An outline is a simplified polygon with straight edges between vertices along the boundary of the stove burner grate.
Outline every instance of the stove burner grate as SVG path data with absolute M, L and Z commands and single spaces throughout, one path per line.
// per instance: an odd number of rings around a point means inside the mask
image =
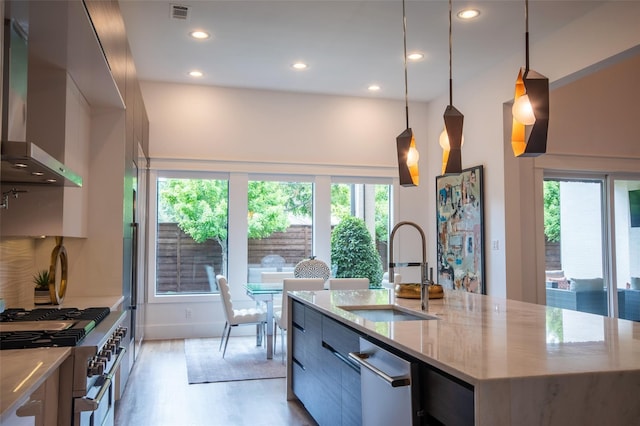
M 81 310 L 76 308 L 40 308 L 32 310 L 28 310 L 17 308 L 5 310 L 0 316 L 0 322 L 27 321 L 43 321 L 52 320 L 56 321 L 63 320 L 89 320 L 95 321 L 96 325 L 109 315 L 111 309 L 104 307 L 95 307 Z
M 90 331 L 110 314 L 110 309 L 105 307 L 96 307 L 81 310 L 74 308 L 41 308 L 32 310 L 16 309 L 9 309 L 0 314 L 0 322 L 45 321 L 59 321 L 72 320 L 78 322 L 72 327 L 64 330 L 24 331 L 6 331 L 0 332 L 0 349 L 17 349 L 60 346 L 76 346 Z
M 0 333 L 0 348 L 5 349 L 21 349 L 47 347 L 54 347 L 52 346 L 62 347 L 75 346 L 85 337 L 86 333 L 82 327 L 77 329 L 70 329 L 53 332 L 34 332 L 26 331 L 6 333 L 4 332 Z

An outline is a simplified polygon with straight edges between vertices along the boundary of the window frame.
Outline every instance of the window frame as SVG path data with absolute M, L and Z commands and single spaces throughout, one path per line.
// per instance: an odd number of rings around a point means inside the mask
M 147 255 L 148 266 L 147 303 L 151 304 L 176 303 L 201 303 L 221 300 L 219 294 L 200 294 L 156 295 L 156 253 L 157 221 L 157 178 L 196 179 L 226 179 L 229 183 L 228 273 L 228 278 L 233 287 L 246 280 L 248 258 L 247 199 L 248 181 L 267 180 L 285 182 L 310 182 L 313 186 L 313 218 L 312 251 L 316 257 L 330 259 L 331 222 L 330 218 L 331 200 L 331 183 L 379 184 L 391 186 L 389 200 L 390 205 L 389 220 L 392 225 L 397 214 L 397 207 L 395 201 L 399 188 L 397 177 L 348 176 L 334 175 L 314 170 L 317 174 L 248 172 L 240 171 L 208 171 L 178 170 L 151 168 L 149 172 L 149 195 L 148 218 L 149 223 L 147 241 L 150 248 Z M 234 299 L 249 300 L 245 293 L 235 290 Z
M 156 263 L 157 259 L 156 254 L 156 249 L 158 221 L 157 215 L 158 209 L 158 178 L 187 179 L 210 179 L 225 180 L 229 181 L 229 173 L 211 172 L 177 171 L 157 170 L 149 170 L 149 181 L 153 183 L 149 185 L 149 192 L 148 215 L 149 224 L 148 229 L 148 247 L 152 248 L 148 252 L 148 264 L 147 299 L 148 303 L 164 303 L 207 302 L 220 300 L 220 293 L 196 293 L 174 294 L 169 295 L 161 294 L 156 294 Z

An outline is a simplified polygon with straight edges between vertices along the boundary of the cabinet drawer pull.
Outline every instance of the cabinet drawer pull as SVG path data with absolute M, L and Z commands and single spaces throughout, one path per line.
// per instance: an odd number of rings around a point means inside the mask
M 332 347 L 330 345 L 323 341 L 322 346 L 330 351 L 335 356 L 340 360 L 353 369 L 357 372 L 360 373 L 360 368 L 358 363 L 354 363 L 348 358 L 343 355 L 337 351 Z
M 396 387 L 409 386 L 411 383 L 410 377 L 402 376 L 394 377 L 390 376 L 381 370 L 370 363 L 366 360 L 369 356 L 369 353 L 359 352 L 349 352 L 349 358 L 356 362 L 361 366 L 369 370 L 384 380 L 392 387 Z
M 16 417 L 29 417 L 38 416 L 42 414 L 43 406 L 43 401 L 39 400 L 31 400 L 19 407 L 16 411 Z

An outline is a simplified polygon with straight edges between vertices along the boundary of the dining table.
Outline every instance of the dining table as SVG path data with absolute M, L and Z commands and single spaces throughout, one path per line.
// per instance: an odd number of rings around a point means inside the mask
M 265 304 L 267 309 L 267 320 L 266 345 L 267 359 L 273 359 L 273 334 L 274 330 L 273 309 L 273 305 L 274 295 L 281 295 L 283 290 L 283 283 L 264 282 L 266 283 L 259 282 L 261 283 L 247 283 L 245 286 L 246 294 L 257 302 L 261 302 Z

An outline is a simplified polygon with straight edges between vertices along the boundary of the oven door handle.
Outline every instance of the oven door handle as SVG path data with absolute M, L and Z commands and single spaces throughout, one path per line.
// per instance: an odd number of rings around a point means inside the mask
M 104 396 L 108 392 L 112 382 L 111 378 L 105 376 L 104 381 L 98 393 L 95 398 L 85 397 L 75 399 L 74 410 L 76 413 L 83 412 L 89 412 L 97 410 L 100 405 L 101 401 Z
M 97 410 L 103 398 L 109 390 L 112 383 L 112 380 L 123 358 L 127 348 L 121 347 L 117 357 L 110 371 L 103 376 L 104 380 L 95 398 L 92 398 L 85 396 L 81 398 L 76 398 L 74 406 L 74 411 L 77 413 Z

